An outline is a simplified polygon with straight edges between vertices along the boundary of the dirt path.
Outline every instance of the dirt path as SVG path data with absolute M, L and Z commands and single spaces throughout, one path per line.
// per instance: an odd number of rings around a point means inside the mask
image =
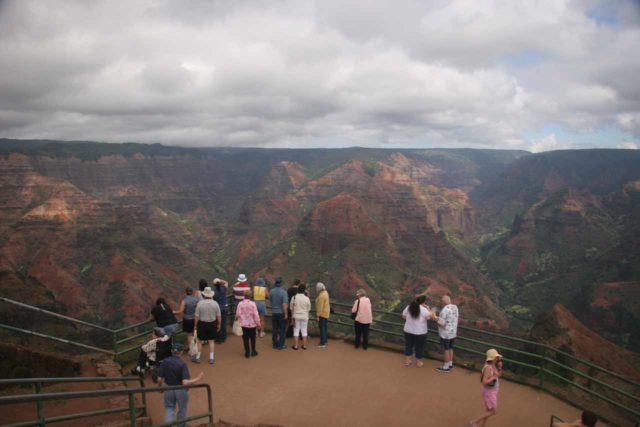
M 258 341 L 259 357 L 244 359 L 241 340 L 233 335 L 225 344 L 216 347 L 216 364 L 212 366 L 205 363 L 198 365 L 187 362 L 193 377 L 203 370 L 207 382 L 212 385 L 215 418 L 241 424 L 267 423 L 288 426 L 419 426 L 431 425 L 442 427 L 468 426 L 468 420 L 483 412 L 478 373 L 459 368 L 448 374 L 434 372 L 439 363 L 428 359 L 423 368 L 404 367 L 402 354 L 371 348 L 367 351 L 356 350 L 348 343 L 332 340 L 328 348 L 320 349 L 315 347 L 316 339 L 307 351 L 277 351 L 271 348 L 270 335 Z M 491 426 L 548 426 L 551 413 L 572 421 L 579 414 L 578 410 L 544 393 L 531 388 L 502 381 L 499 399 L 499 413 L 487 424 Z M 206 411 L 205 390 L 191 391 L 189 414 Z M 148 396 L 154 423 L 163 421 L 164 411 L 160 395 Z

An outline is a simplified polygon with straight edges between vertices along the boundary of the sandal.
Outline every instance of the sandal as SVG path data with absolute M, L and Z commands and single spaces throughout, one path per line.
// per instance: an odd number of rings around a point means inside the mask
M 419 361 L 417 362 L 416 363 L 416 367 L 418 368 L 422 368 L 424 364 L 424 363 Z
M 409 366 L 411 366 L 412 362 L 410 361 L 405 361 L 404 365 L 408 367 Z
M 292 349 L 297 351 L 298 349 L 298 347 L 294 346 L 291 347 Z
M 304 350 L 308 349 L 307 348 L 307 347 L 303 345 L 302 348 Z

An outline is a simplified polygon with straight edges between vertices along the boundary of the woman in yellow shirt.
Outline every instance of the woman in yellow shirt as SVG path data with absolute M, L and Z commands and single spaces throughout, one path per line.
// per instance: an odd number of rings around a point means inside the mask
M 329 295 L 324 284 L 319 281 L 316 286 L 317 295 L 316 300 L 316 311 L 320 334 L 320 342 L 319 347 L 324 349 L 327 345 L 328 339 L 328 321 L 330 314 L 330 308 Z
M 266 310 L 266 301 L 269 297 L 269 293 L 266 284 L 265 280 L 262 278 L 258 278 L 255 283 L 253 289 L 253 293 L 254 301 L 258 310 L 260 318 L 261 325 L 262 325 L 259 336 L 264 338 L 265 334 L 264 329 Z

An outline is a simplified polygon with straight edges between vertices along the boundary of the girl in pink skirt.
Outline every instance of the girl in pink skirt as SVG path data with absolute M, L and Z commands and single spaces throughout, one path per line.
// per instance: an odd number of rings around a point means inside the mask
M 482 395 L 486 411 L 483 415 L 469 422 L 472 427 L 484 427 L 488 418 L 496 414 L 498 403 L 499 379 L 502 374 L 502 369 L 503 365 L 502 356 L 494 349 L 489 349 L 486 354 L 486 361 L 481 373 Z

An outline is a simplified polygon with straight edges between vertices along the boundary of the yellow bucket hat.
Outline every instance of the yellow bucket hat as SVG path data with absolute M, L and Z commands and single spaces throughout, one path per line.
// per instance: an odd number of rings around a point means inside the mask
M 497 350 L 493 349 L 491 349 L 486 352 L 486 361 L 492 361 L 498 357 L 502 358 L 502 355 L 499 354 Z

